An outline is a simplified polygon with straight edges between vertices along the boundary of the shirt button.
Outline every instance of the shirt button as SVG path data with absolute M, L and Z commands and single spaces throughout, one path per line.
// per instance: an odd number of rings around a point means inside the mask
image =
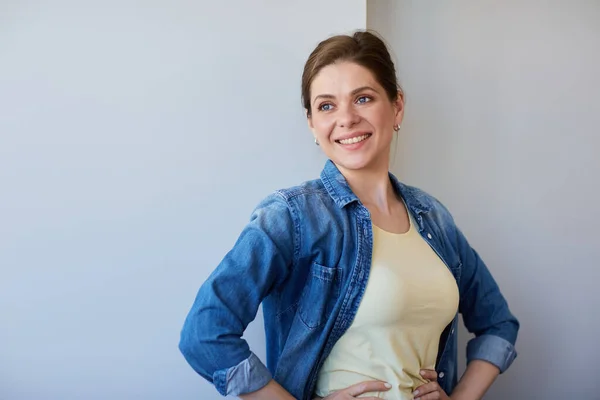
M 444 372 L 440 372 L 438 376 L 441 380 L 445 375 Z
M 432 239 L 432 235 L 429 233 L 428 232 L 427 237 L 430 239 Z

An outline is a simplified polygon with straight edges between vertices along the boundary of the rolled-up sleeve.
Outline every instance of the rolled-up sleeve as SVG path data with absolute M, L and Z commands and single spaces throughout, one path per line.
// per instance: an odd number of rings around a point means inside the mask
M 240 394 L 249 393 L 256 391 L 267 385 L 272 380 L 272 375 L 268 369 L 254 353 L 251 353 L 250 357 L 233 367 L 227 369 L 219 370 L 214 373 L 213 382 L 219 393 L 225 396 L 239 396 Z
M 467 346 L 467 362 L 470 362 L 474 360 L 484 360 L 494 365 L 499 369 L 501 373 L 505 372 L 517 356 L 514 345 L 499 336 L 483 334 L 470 340 Z
M 222 395 L 237 395 L 254 392 L 265 386 L 273 377 L 268 369 L 250 349 L 248 344 L 242 337 L 247 325 L 255 319 L 261 302 L 269 293 L 286 279 L 295 261 L 294 231 L 296 223 L 286 200 L 276 193 L 262 201 L 252 214 L 250 221 L 240 235 L 236 243 L 201 287 L 187 316 L 180 337 L 179 348 L 187 361 L 196 372 L 213 384 Z

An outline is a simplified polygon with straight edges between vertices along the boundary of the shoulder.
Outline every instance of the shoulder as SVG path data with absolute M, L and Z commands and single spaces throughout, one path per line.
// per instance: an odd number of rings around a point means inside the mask
M 324 195 L 328 195 L 327 191 L 325 187 L 320 179 L 315 179 L 306 181 L 294 186 L 277 190 L 275 193 L 283 198 L 288 201 L 292 200 L 299 197 L 319 197 Z
M 305 181 L 297 185 L 285 188 L 279 189 L 270 194 L 263 202 L 278 202 L 286 205 L 291 212 L 302 214 L 307 211 L 313 211 L 317 208 L 323 208 L 330 209 L 334 204 L 333 200 L 320 179 Z
M 271 215 L 284 213 L 293 216 L 303 209 L 310 203 L 327 201 L 330 196 L 319 178 L 313 180 L 305 181 L 297 185 L 279 189 L 274 191 L 262 199 L 256 207 L 253 213 L 266 213 Z

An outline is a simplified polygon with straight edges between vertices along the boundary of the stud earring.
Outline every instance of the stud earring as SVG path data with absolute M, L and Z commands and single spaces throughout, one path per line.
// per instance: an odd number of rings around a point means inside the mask
M 395 124 L 393 128 L 395 132 L 398 132 L 400 130 L 400 126 L 399 124 Z
M 315 145 L 319 146 L 319 143 L 316 137 L 314 140 Z

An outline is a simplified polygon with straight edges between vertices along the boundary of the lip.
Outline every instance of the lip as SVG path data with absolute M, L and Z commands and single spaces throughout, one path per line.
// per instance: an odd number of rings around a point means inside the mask
M 339 137 L 335 139 L 335 142 L 338 142 L 342 140 L 352 139 L 353 138 L 358 137 L 369 134 L 368 135 L 372 136 L 372 133 L 367 131 L 363 131 L 361 132 L 356 132 Z

